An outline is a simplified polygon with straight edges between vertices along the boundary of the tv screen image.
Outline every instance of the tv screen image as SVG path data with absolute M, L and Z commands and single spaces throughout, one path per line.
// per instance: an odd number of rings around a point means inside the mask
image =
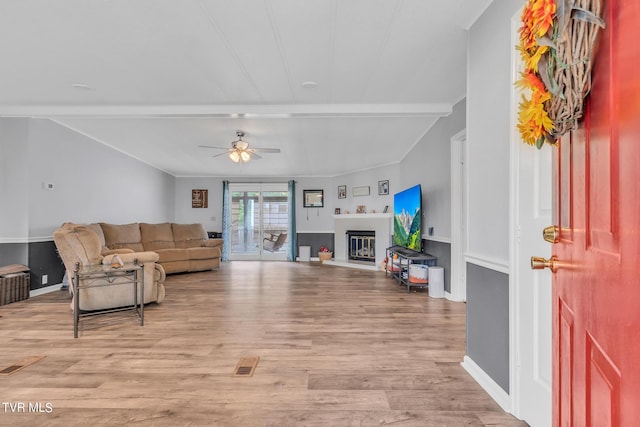
M 422 234 L 421 227 L 422 208 L 421 185 L 418 184 L 394 195 L 394 217 L 393 244 L 411 249 L 417 251 L 421 251 L 421 238 Z

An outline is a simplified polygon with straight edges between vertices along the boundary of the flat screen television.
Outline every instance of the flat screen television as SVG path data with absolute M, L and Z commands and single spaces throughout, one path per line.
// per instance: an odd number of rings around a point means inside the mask
M 394 215 L 393 244 L 411 249 L 417 251 L 421 251 L 421 246 L 422 226 L 421 222 L 422 214 L 422 206 L 421 185 L 418 184 L 394 195 L 394 205 L 393 209 Z

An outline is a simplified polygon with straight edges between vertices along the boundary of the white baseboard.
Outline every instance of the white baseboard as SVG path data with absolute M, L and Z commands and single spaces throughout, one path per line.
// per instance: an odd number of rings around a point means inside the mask
M 40 288 L 30 291 L 30 297 L 34 297 L 40 295 L 56 291 L 58 291 L 61 289 L 62 285 L 61 283 L 52 285 Z
M 465 356 L 461 365 L 496 402 L 504 411 L 511 413 L 512 402 L 511 401 L 511 396 L 506 392 L 481 368 L 469 357 Z

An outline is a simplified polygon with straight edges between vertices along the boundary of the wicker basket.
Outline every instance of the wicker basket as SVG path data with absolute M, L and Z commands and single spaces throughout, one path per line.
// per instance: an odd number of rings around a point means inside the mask
M 599 33 L 605 25 L 601 17 L 601 0 L 576 0 L 573 7 L 578 9 L 580 13 L 573 13 L 569 9 L 558 19 L 555 51 L 541 62 L 541 69 L 546 69 L 542 76 L 548 89 L 555 95 L 548 103 L 549 116 L 555 127 L 550 136 L 552 143 L 569 132 L 576 129 L 583 114 L 584 99 L 591 89 L 591 71 Z
M 30 279 L 29 268 L 25 266 L 16 264 L 0 268 L 0 305 L 4 305 L 19 301 L 21 301 L 29 298 L 30 286 Z
M 332 258 L 333 254 L 332 252 L 319 252 L 318 255 L 319 259 L 321 263 L 325 261 L 329 260 Z

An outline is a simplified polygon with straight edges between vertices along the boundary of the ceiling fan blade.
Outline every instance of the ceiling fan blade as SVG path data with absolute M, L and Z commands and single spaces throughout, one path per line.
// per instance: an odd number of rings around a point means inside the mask
M 217 157 L 227 155 L 229 154 L 229 151 L 225 151 L 227 152 L 223 152 L 212 156 L 213 157 Z
M 252 148 L 255 152 L 268 153 L 280 153 L 281 151 L 280 149 L 274 148 Z
M 198 147 L 203 148 L 207 148 L 220 149 L 229 150 L 229 148 L 227 147 L 210 146 L 204 145 L 198 145 Z
M 262 156 L 259 155 L 254 152 L 250 152 L 251 158 L 257 160 L 262 159 Z

